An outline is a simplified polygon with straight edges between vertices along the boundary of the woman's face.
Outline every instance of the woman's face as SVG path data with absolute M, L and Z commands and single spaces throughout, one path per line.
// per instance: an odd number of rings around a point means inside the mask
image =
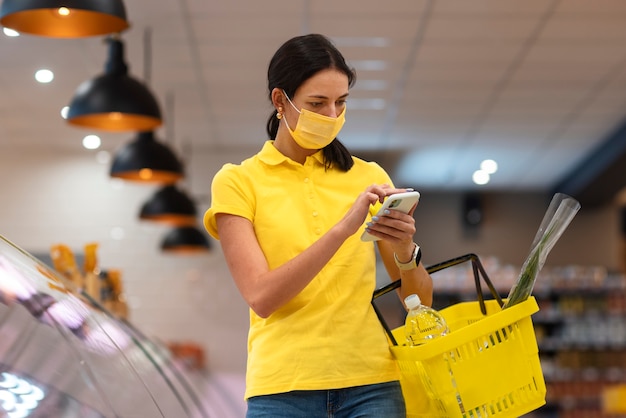
M 327 69 L 319 72 L 304 82 L 296 91 L 294 95 L 291 99 L 293 103 L 298 110 L 305 109 L 330 117 L 336 117 L 344 111 L 349 88 L 349 84 L 348 77 L 342 72 L 335 69 Z M 289 126 L 296 126 L 299 114 L 285 99 L 286 104 L 285 109 L 285 115 L 288 119 Z

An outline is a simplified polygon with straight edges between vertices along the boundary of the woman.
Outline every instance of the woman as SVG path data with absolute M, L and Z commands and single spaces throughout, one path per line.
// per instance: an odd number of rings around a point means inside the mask
M 211 235 L 219 239 L 232 276 L 239 290 L 251 309 L 246 383 L 247 417 L 405 417 L 405 412 L 397 368 L 390 353 L 386 336 L 370 304 L 375 283 L 375 244 L 359 239 L 364 228 L 378 239 L 378 248 L 391 279 L 402 278 L 401 297 L 417 292 L 425 304 L 432 301 L 432 280 L 416 257 L 418 246 L 412 241 L 415 230 L 412 208 L 408 215 L 391 209 L 385 216 L 371 218 L 387 195 L 407 190 L 394 187 L 387 173 L 379 165 L 354 158 L 336 138 L 345 120 L 346 100 L 356 77 L 338 50 L 323 35 L 311 34 L 290 39 L 277 50 L 268 67 L 269 97 L 274 108 L 266 127 L 269 137 L 259 153 L 238 165 L 226 164 L 215 176 L 212 186 L 212 207 L 205 213 L 204 224 Z

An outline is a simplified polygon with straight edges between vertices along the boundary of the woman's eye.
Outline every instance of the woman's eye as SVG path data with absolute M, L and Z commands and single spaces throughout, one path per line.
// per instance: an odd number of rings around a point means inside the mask
M 322 103 L 320 102 L 312 102 L 309 104 L 313 107 L 318 107 L 322 105 Z

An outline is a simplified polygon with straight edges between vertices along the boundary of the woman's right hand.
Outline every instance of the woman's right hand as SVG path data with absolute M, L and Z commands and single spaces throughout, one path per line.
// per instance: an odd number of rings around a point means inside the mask
M 379 185 L 375 184 L 370 186 L 369 186 L 361 193 L 359 195 L 352 206 L 344 216 L 340 222 L 346 233 L 346 236 L 350 236 L 359 231 L 367 217 L 370 206 L 375 204 L 378 202 L 383 202 L 386 196 L 396 193 L 404 192 L 407 189 L 400 189 L 392 187 L 387 184 L 383 184 Z

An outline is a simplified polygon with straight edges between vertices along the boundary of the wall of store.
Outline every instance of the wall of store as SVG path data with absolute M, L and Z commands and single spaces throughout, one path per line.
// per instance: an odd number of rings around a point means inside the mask
M 185 257 L 163 255 L 157 248 L 168 228 L 138 222 L 139 208 L 158 187 L 111 181 L 108 176 L 108 165 L 96 162 L 95 153 L 85 151 L 65 152 L 54 155 L 28 152 L 0 153 L 0 234 L 33 254 L 47 254 L 52 244 L 64 243 L 78 253 L 86 243 L 98 242 L 101 268 L 117 268 L 121 270 L 131 311 L 129 319 L 147 334 L 164 341 L 194 341 L 206 347 L 210 372 L 242 376 L 245 368 L 245 343 L 248 317 L 246 307 L 230 279 L 218 244 L 213 240 L 214 250 L 210 255 Z M 500 262 L 520 266 L 524 259 L 552 196 L 540 193 L 515 192 L 486 194 L 483 198 L 484 221 L 477 230 L 467 230 L 461 222 L 462 194 L 423 190 L 423 197 L 416 214 L 418 232 L 416 237 L 423 249 L 425 262 L 429 264 L 470 252 L 485 256 L 496 256 Z M 619 268 L 619 219 L 616 204 L 600 208 L 581 210 L 550 255 L 547 264 L 558 265 L 570 264 L 601 265 L 614 269 Z M 201 214 L 209 204 L 210 180 L 224 162 L 241 160 L 241 153 L 196 152 L 187 168 L 192 180 L 181 185 L 196 199 Z
M 478 228 L 466 228 L 461 220 L 464 194 L 425 192 L 416 213 L 418 232 L 423 234 L 424 257 L 433 262 L 470 252 L 482 255 L 495 255 L 503 263 L 517 265 L 521 265 L 528 254 L 533 240 L 553 195 L 549 193 L 514 192 L 485 194 L 482 198 L 483 205 L 483 221 Z M 549 255 L 546 265 L 558 265 L 573 264 L 605 266 L 614 271 L 620 267 L 619 253 L 619 212 L 615 203 L 604 207 L 594 208 L 582 207 Z

